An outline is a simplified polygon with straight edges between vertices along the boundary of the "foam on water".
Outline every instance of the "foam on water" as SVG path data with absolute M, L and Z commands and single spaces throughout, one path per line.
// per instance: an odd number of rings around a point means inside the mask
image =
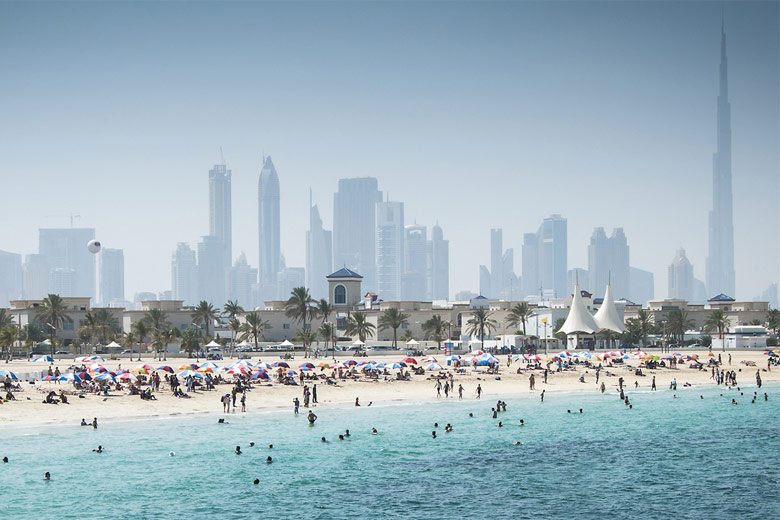
M 303 411 L 297 418 L 289 411 L 228 416 L 229 424 L 217 424 L 217 415 L 102 424 L 98 430 L 80 426 L 2 431 L 0 455 L 11 460 L 0 468 L 4 516 L 20 518 L 85 518 L 100 514 L 112 518 L 182 518 L 190 517 L 247 518 L 254 515 L 323 518 L 486 518 L 491 517 L 622 518 L 701 518 L 706 517 L 779 518 L 780 510 L 776 497 L 780 482 L 776 453 L 780 438 L 780 386 L 763 387 L 770 399 L 750 404 L 754 387 L 744 388 L 745 396 L 725 389 L 678 389 L 676 400 L 670 391 L 628 393 L 634 408 L 629 409 L 613 395 L 547 394 L 543 404 L 535 397 L 507 399 L 508 411 L 492 420 L 490 410 L 496 399 L 445 401 L 408 406 L 395 405 L 354 408 L 320 408 L 316 425 L 309 428 Z M 353 435 L 346 441 L 336 439 L 348 427 Z M 90 452 L 99 444 L 107 449 L 102 455 Z M 41 481 L 44 471 L 52 472 L 52 482 Z M 453 423 L 454 432 L 444 433 L 446 423 Z M 241 445 L 244 455 L 234 455 L 235 445 Z M 438 439 L 430 438 L 436 421 Z M 275 463 L 264 463 L 269 454 Z M 729 404 L 736 396 L 739 406 Z

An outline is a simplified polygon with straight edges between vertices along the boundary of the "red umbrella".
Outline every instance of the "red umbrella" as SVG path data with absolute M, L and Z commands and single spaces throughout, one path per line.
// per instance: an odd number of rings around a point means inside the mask
M 408 358 L 404 358 L 402 361 L 408 364 L 417 364 L 417 362 L 414 358 L 410 357 L 406 357 Z

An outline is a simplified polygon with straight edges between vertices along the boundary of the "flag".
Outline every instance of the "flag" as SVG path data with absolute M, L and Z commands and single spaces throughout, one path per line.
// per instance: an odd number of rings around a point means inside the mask
M 548 318 L 543 318 L 541 321 L 546 324 L 548 320 L 546 319 Z

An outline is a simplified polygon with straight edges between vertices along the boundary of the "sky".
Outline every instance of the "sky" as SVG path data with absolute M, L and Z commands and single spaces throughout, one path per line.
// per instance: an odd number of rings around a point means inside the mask
M 304 266 L 309 187 L 327 228 L 331 229 L 333 196 L 340 178 L 374 176 L 390 199 L 404 201 L 406 224 L 441 225 L 450 244 L 450 291 L 478 290 L 478 264 L 489 264 L 489 229 L 502 226 L 505 246 L 515 248 L 515 271 L 520 273 L 522 234 L 536 231 L 543 218 L 557 212 L 568 219 L 568 266 L 587 268 L 587 247 L 593 227 L 624 227 L 631 250 L 631 265 L 655 272 L 656 297 L 666 297 L 666 269 L 680 246 L 685 248 L 697 278 L 704 279 L 707 250 L 707 215 L 711 205 L 721 21 L 726 25 L 732 115 L 736 298 L 751 299 L 780 278 L 780 137 L 779 2 L 580 2 L 212 3 L 0 2 L 0 152 L 4 165 L 0 249 L 26 254 L 37 252 L 38 227 L 69 227 L 71 213 L 76 226 L 93 227 L 105 247 L 125 249 L 126 299 L 136 292 L 170 290 L 170 259 L 177 242 L 195 243 L 208 232 L 208 170 L 223 159 L 232 171 L 234 257 L 244 251 L 252 266 L 258 259 L 257 185 L 263 154 L 272 156 L 281 185 L 282 250 L 288 266 Z

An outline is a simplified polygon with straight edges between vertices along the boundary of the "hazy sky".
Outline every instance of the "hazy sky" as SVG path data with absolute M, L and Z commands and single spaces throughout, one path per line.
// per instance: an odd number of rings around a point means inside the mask
M 404 201 L 406 223 L 440 224 L 450 242 L 451 292 L 478 288 L 478 264 L 489 264 L 489 228 L 503 226 L 505 247 L 515 247 L 516 272 L 520 272 L 522 233 L 536 230 L 544 216 L 557 212 L 569 219 L 569 267 L 587 267 L 587 245 L 594 226 L 625 228 L 633 265 L 656 273 L 656 297 L 666 297 L 666 268 L 680 245 L 686 248 L 698 278 L 704 279 L 720 52 L 721 6 L 725 5 L 732 118 L 737 298 L 752 298 L 780 277 L 779 53 L 778 6 L 776 2 L 377 3 L 0 3 L 0 153 L 4 166 L 0 249 L 24 253 L 37 252 L 38 227 L 67 227 L 70 212 L 81 215 L 76 225 L 94 227 L 104 246 L 125 249 L 127 299 L 137 291 L 170 289 L 170 257 L 178 241 L 195 242 L 208 232 L 208 169 L 218 162 L 220 145 L 233 176 L 234 256 L 245 250 L 250 263 L 257 265 L 257 184 L 263 152 L 272 156 L 280 177 L 282 205 L 282 249 L 289 266 L 303 266 L 310 186 L 326 226 L 331 228 L 333 195 L 340 177 L 375 176 L 392 200 Z

